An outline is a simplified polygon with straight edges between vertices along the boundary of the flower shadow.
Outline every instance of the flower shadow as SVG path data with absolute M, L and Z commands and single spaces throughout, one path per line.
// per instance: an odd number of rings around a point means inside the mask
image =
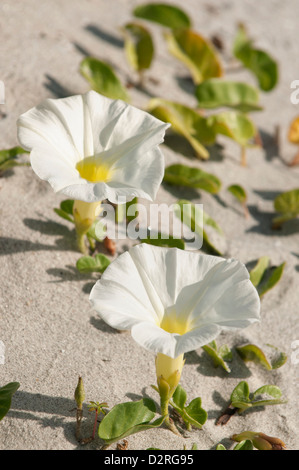
M 50 236 L 61 236 L 61 238 L 54 243 L 62 249 L 67 250 L 77 251 L 76 244 L 76 240 L 75 233 L 74 229 L 70 229 L 65 225 L 61 224 L 49 219 L 41 220 L 43 219 L 37 219 L 25 218 L 23 221 L 24 225 L 34 231 L 38 231 L 42 234 Z
M 111 327 L 98 316 L 94 316 L 90 318 L 90 324 L 95 328 L 105 333 L 118 334 L 123 334 L 128 332 L 126 332 L 115 329 Z
M 68 398 L 62 397 L 44 395 L 23 391 L 17 391 L 13 398 L 11 407 L 8 415 L 12 418 L 30 421 L 35 421 L 37 426 L 44 428 L 50 428 L 53 430 L 62 428 L 65 439 L 78 450 L 84 447 L 77 440 L 75 435 L 76 429 L 76 405 L 75 401 Z M 89 437 L 92 432 L 94 415 L 88 412 L 88 407 L 85 403 L 83 406 L 83 418 L 81 428 L 82 436 Z M 98 437 L 94 441 L 84 446 L 85 449 L 99 449 L 103 444 Z

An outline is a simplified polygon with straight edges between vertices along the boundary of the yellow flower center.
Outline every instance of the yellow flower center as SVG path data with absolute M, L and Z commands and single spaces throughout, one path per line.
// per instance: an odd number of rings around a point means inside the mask
M 111 168 L 105 163 L 101 162 L 99 158 L 97 158 L 93 157 L 88 157 L 83 159 L 77 163 L 76 168 L 82 178 L 88 181 L 93 182 L 105 182 L 110 181 L 112 173 Z
M 162 320 L 160 324 L 160 328 L 170 333 L 174 333 L 182 335 L 186 333 L 188 330 L 188 323 L 184 317 L 183 315 L 180 319 L 180 317 L 176 315 L 176 312 L 171 310 L 166 312 L 165 313 Z

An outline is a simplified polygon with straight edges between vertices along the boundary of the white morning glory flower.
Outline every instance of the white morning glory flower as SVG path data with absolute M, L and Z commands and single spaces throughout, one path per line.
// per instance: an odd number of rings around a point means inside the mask
M 211 342 L 223 331 L 240 329 L 260 320 L 260 300 L 256 290 L 249 279 L 249 274 L 245 266 L 235 259 L 227 259 L 171 248 L 154 247 L 145 243 L 132 248 L 113 261 L 93 288 L 90 294 L 90 302 L 104 321 L 114 328 L 121 330 L 130 329 L 134 340 L 146 349 L 157 353 L 157 377 L 163 375 L 166 380 L 176 371 L 181 373 L 184 353 L 194 350 Z
M 41 179 L 48 181 L 55 191 L 62 193 L 73 199 L 92 203 L 106 199 L 116 204 L 119 197 L 126 197 L 126 201 L 138 197 L 154 200 L 164 174 L 164 158 L 158 146 L 163 142 L 165 130 L 170 126 L 148 114 L 120 100 L 112 100 L 93 91 L 83 94 L 60 99 L 48 99 L 20 116 L 17 123 L 19 142 L 24 149 L 31 152 L 30 157 L 32 168 Z

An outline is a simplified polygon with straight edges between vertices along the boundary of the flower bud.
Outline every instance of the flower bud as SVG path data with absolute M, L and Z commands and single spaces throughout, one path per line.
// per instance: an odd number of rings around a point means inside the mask
M 78 409 L 82 409 L 83 404 L 85 399 L 85 391 L 84 389 L 82 377 L 79 376 L 77 387 L 76 387 L 74 396 L 77 406 Z
M 168 356 L 158 352 L 156 359 L 156 367 L 157 381 L 160 394 L 162 399 L 162 393 L 164 397 L 170 399 L 174 392 L 180 381 L 181 374 L 184 363 L 183 354 L 174 359 Z
M 77 232 L 82 234 L 87 232 L 92 225 L 98 215 L 100 211 L 101 201 L 97 201 L 92 203 L 85 202 L 80 200 L 75 200 L 73 208 L 73 213 Z

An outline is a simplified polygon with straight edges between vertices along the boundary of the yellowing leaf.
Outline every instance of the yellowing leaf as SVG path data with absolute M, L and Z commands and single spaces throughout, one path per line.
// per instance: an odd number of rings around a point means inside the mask
M 156 98 L 153 98 L 148 105 L 148 111 L 162 121 L 170 123 L 172 127 L 172 130 L 185 137 L 194 149 L 198 157 L 204 159 L 209 158 L 209 151 L 203 146 L 214 144 L 216 136 L 213 130 L 209 125 L 207 119 L 202 116 L 195 110 L 182 104 Z
M 299 144 L 299 117 L 296 117 L 292 122 L 289 129 L 288 138 L 290 142 L 295 144 Z
M 165 34 L 165 38 L 167 42 L 169 51 L 172 55 L 184 63 L 189 70 L 195 84 L 198 84 L 210 78 L 217 77 L 221 77 L 223 73 L 220 61 L 212 45 L 207 40 L 197 33 L 189 29 L 166 32 Z

